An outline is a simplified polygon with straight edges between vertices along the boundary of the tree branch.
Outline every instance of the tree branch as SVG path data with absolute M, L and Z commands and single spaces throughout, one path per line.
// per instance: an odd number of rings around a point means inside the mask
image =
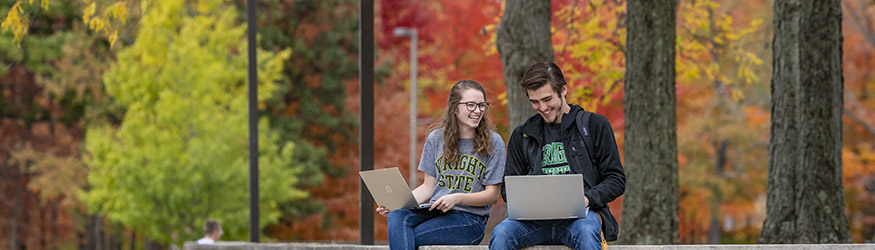
M 862 18 L 859 14 L 855 9 L 859 9 L 863 10 L 865 8 L 854 8 L 849 5 L 847 1 L 843 1 L 842 3 L 847 11 L 851 16 L 851 20 L 852 26 L 858 29 L 863 35 L 866 40 L 875 48 L 875 31 L 873 31 L 873 26 L 871 20 Z M 859 3 L 863 6 L 863 1 Z M 872 0 L 874 5 L 875 4 L 875 0 Z
M 846 115 L 852 120 L 857 123 L 863 126 L 869 134 L 875 137 L 875 126 L 867 122 L 862 118 L 854 112 L 853 112 L 849 109 L 845 107 L 844 106 L 843 110 Z

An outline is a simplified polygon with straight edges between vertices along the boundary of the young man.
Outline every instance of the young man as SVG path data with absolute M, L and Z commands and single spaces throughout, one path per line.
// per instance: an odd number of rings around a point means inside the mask
M 506 219 L 494 228 L 489 245 L 489 249 L 519 249 L 540 244 L 553 245 L 560 244 L 577 249 L 601 249 L 605 240 L 610 241 L 617 240 L 618 225 L 607 204 L 623 194 L 625 190 L 625 176 L 612 129 L 607 118 L 593 113 L 585 131 L 577 131 L 576 116 L 578 112 L 585 112 L 579 105 L 569 105 L 566 100 L 567 88 L 565 79 L 559 67 L 555 63 L 541 62 L 532 66 L 524 73 L 521 85 L 526 91 L 529 100 L 538 114 L 532 116 L 523 124 L 514 129 L 509 140 L 505 172 L 505 176 L 518 175 L 541 175 L 582 174 L 584 179 L 586 204 L 591 212 L 586 218 L 550 220 L 518 220 Z M 592 137 L 593 154 L 592 160 L 584 141 L 584 134 Z M 501 191 L 502 198 L 507 199 L 503 185 Z
M 210 219 L 205 222 L 204 226 L 205 236 L 197 241 L 197 244 L 212 244 L 219 240 L 223 233 L 221 226 L 217 221 Z

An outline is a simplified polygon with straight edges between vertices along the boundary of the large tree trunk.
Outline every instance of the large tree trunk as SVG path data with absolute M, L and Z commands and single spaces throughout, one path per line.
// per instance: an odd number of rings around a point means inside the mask
M 551 22 L 551 0 L 508 0 L 505 4 L 505 10 L 497 30 L 496 46 L 500 55 L 505 79 L 508 103 L 509 121 L 509 128 L 512 129 L 525 122 L 527 118 L 536 113 L 531 107 L 524 89 L 519 86 L 523 73 L 532 65 L 538 62 L 554 62 L 554 54 L 550 32 Z
M 678 177 L 676 121 L 675 64 L 675 36 L 676 16 L 678 0 L 640 1 L 632 0 L 627 2 L 627 16 L 626 78 L 624 99 L 625 125 L 624 157 L 628 184 L 623 203 L 621 228 L 619 238 L 621 244 L 679 244 L 678 210 L 679 188 Z
M 842 148 L 842 94 L 843 90 L 842 61 L 841 9 L 839 0 L 808 1 L 804 0 L 777 0 L 774 5 L 775 27 L 772 88 L 772 122 L 769 149 L 770 156 L 767 195 L 767 213 L 759 243 L 821 243 L 852 242 L 844 210 L 841 152 Z

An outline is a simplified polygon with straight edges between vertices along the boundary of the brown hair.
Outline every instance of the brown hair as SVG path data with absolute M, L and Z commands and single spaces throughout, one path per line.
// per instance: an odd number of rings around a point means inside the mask
M 462 97 L 461 95 L 464 90 L 471 89 L 475 89 L 481 92 L 486 98 L 486 92 L 480 83 L 472 80 L 462 80 L 455 83 L 451 89 L 448 97 L 446 109 L 439 122 L 433 125 L 432 131 L 439 128 L 443 127 L 444 146 L 441 156 L 446 163 L 457 163 L 461 157 L 458 148 L 460 142 L 459 131 L 459 122 L 455 115 L 457 109 Z M 491 132 L 495 129 L 489 117 L 484 111 L 479 125 L 475 130 L 475 135 L 473 139 L 474 146 L 473 151 L 477 154 L 483 156 L 491 154 L 493 148 L 491 142 Z
M 548 62 L 539 62 L 531 66 L 524 74 L 520 83 L 520 86 L 527 90 L 536 90 L 549 83 L 552 89 L 557 93 L 561 93 L 562 87 L 567 84 L 566 80 L 563 75 L 560 68 L 554 63 Z
M 220 230 L 220 224 L 216 221 L 212 219 L 210 219 L 205 222 L 204 227 L 205 234 L 210 235 L 219 230 Z

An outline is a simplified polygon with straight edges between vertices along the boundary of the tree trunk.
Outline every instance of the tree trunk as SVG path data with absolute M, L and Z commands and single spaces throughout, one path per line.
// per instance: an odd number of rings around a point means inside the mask
M 89 231 L 89 242 L 88 244 L 90 249 L 100 250 L 104 248 L 101 246 L 103 236 L 102 235 L 103 232 L 102 227 L 101 219 L 99 215 L 94 214 L 90 216 L 90 222 L 87 227 Z
M 719 181 L 714 181 L 706 184 L 711 189 L 713 196 L 712 202 L 710 204 L 710 230 L 708 244 L 720 244 L 722 233 L 722 226 L 720 220 L 722 214 L 723 192 L 721 191 Z M 729 144 L 728 140 L 724 139 L 719 142 L 713 142 L 712 144 L 716 152 L 715 171 L 715 177 L 719 180 L 726 178 L 724 173 L 728 160 L 728 152 Z M 716 85 L 723 85 L 719 83 Z M 720 99 L 725 98 L 721 96 Z
M 775 27 L 772 88 L 772 122 L 769 149 L 769 172 L 767 192 L 767 211 L 759 243 L 832 243 L 852 241 L 844 208 L 841 153 L 842 149 L 842 109 L 843 101 L 841 9 L 839 0 L 808 1 L 792 0 L 776 0 L 774 6 L 774 23 Z
M 149 237 L 147 237 L 145 241 L 145 250 L 157 250 L 166 249 L 162 244 L 156 241 L 154 241 Z
M 21 169 L 15 166 L 11 166 L 17 173 L 18 178 L 15 180 L 13 197 L 13 209 L 11 219 L 10 227 L 9 250 L 18 249 L 18 234 L 19 218 L 22 205 L 21 197 L 24 174 L 21 173 Z
M 136 248 L 136 231 L 132 230 L 131 230 L 130 234 L 129 249 L 131 250 L 135 250 Z
M 676 123 L 675 62 L 675 36 L 676 16 L 678 0 L 640 1 L 632 0 L 627 2 L 627 16 L 626 78 L 624 99 L 625 123 L 625 133 L 624 150 L 627 185 L 623 204 L 621 228 L 619 238 L 621 244 L 679 244 L 678 200 L 679 196 Z
M 554 54 L 550 32 L 551 22 L 551 0 L 507 0 L 505 4 L 505 10 L 497 30 L 496 46 L 500 55 L 505 79 L 507 95 L 509 118 L 508 126 L 511 130 L 522 123 L 536 112 L 531 107 L 524 89 L 519 86 L 523 74 L 530 66 L 538 62 L 554 62 Z

